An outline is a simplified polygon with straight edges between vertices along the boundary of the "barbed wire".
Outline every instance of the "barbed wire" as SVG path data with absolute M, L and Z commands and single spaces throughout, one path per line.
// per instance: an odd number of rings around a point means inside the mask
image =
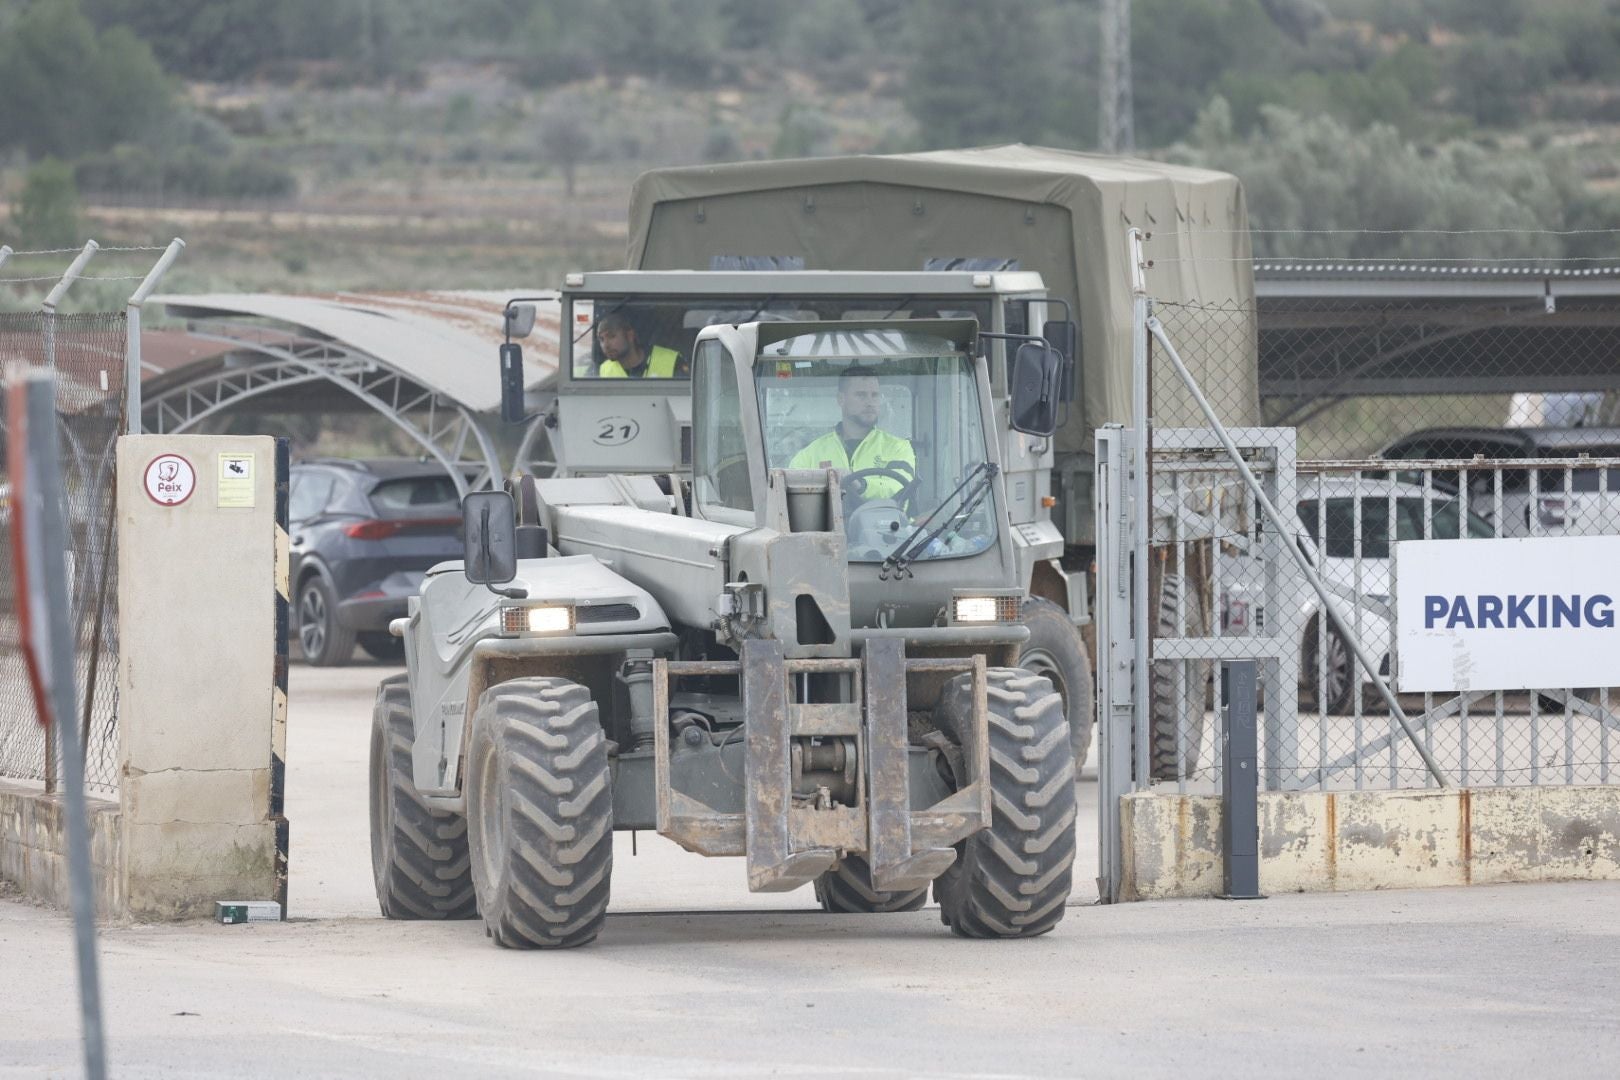
M 10 257 L 72 254 L 78 254 L 84 249 L 82 247 L 46 249 L 14 250 L 10 253 Z M 115 253 L 152 252 L 166 250 L 165 246 L 99 246 L 94 253 Z
M 145 275 L 136 274 L 132 275 L 81 275 L 74 279 L 75 283 L 82 281 L 126 281 L 143 280 Z M 0 284 L 13 284 L 47 282 L 57 282 L 63 279 L 61 274 L 29 277 L 0 278 Z

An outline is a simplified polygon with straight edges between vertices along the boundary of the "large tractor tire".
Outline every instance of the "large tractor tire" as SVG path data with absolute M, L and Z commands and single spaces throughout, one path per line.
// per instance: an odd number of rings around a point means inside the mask
M 958 844 L 956 862 L 933 883 L 943 922 L 957 935 L 972 938 L 1033 937 L 1051 930 L 1063 917 L 1070 890 L 1075 849 L 1075 768 L 1062 701 L 1048 680 L 1019 668 L 992 668 L 988 673 L 990 776 L 993 804 L 991 826 Z M 972 717 L 972 676 L 963 674 L 947 683 L 935 713 L 936 726 L 957 743 Z
M 610 890 L 612 850 L 612 798 L 606 736 L 599 722 L 598 709 L 585 687 L 559 677 L 511 679 L 484 692 L 474 718 L 469 753 L 467 791 L 472 870 L 480 909 L 490 936 L 501 946 L 515 948 L 567 948 L 585 944 L 597 937 L 605 920 Z
M 1209 680 L 1208 663 L 1161 660 L 1152 662 L 1150 670 L 1150 732 L 1151 780 L 1171 781 L 1196 775 L 1206 724 L 1206 704 Z M 1151 616 L 1154 620 L 1154 639 L 1184 636 L 1177 624 L 1181 596 L 1186 585 L 1182 574 L 1161 570 L 1155 565 L 1150 584 Z M 1193 595 L 1186 598 L 1186 614 L 1194 625 L 1186 634 L 1197 637 L 1201 632 L 1201 612 Z M 1176 691 L 1176 668 L 1182 668 L 1182 685 L 1179 700 Z M 1176 723 L 1178 716 L 1185 719 L 1184 741 Z
M 1043 598 L 1031 597 L 1023 603 L 1022 618 L 1031 633 L 1019 656 L 1018 666 L 1048 679 L 1062 698 L 1071 737 L 1071 743 L 1077 775 L 1088 759 L 1094 731 L 1094 686 L 1088 653 L 1079 629 L 1061 607 Z
M 378 688 L 370 745 L 370 810 L 371 848 L 375 887 L 382 916 L 394 919 L 469 919 L 477 915 L 468 848 L 466 820 L 462 815 L 434 808 L 423 799 L 414 784 L 412 774 L 412 747 L 414 736 L 410 691 L 406 675 L 385 679 Z
M 919 910 L 926 902 L 927 886 L 912 891 L 880 892 L 872 886 L 869 865 L 859 856 L 851 855 L 845 857 L 837 867 L 820 875 L 814 883 L 815 895 L 823 910 L 832 913 L 887 913 Z

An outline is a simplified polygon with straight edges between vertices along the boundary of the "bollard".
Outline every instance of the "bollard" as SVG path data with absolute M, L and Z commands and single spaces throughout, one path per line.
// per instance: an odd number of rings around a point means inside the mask
M 1257 662 L 1253 660 L 1228 661 L 1221 665 L 1222 762 L 1222 795 L 1223 899 L 1263 899 L 1259 890 L 1257 776 Z

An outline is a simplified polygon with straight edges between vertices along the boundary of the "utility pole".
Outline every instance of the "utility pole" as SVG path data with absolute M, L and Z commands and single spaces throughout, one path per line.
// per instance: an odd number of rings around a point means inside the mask
M 1128 154 L 1134 152 L 1134 133 L 1130 44 L 1130 0 L 1101 0 L 1101 15 L 1102 70 L 1100 90 L 1099 144 L 1102 152 Z

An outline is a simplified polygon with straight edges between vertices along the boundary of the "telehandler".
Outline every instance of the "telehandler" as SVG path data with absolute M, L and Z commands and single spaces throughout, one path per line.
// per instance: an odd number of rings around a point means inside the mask
M 382 913 L 394 918 L 481 918 L 497 945 L 521 948 L 577 947 L 597 937 L 608 909 L 614 830 L 653 829 L 695 853 L 744 856 L 749 889 L 779 892 L 810 884 L 828 912 L 881 912 L 920 908 L 931 882 L 945 925 L 962 937 L 1027 937 L 1047 932 L 1063 918 L 1074 856 L 1075 768 L 1062 703 L 1046 678 L 1012 665 L 1027 634 L 978 324 L 969 318 L 708 325 L 692 347 L 692 457 L 683 474 L 530 478 L 465 498 L 466 558 L 434 568 L 394 631 L 404 638 L 408 672 L 379 686 L 371 754 L 373 872 Z M 1009 396 L 1014 428 L 1049 438 L 1060 417 L 1063 355 L 1042 338 L 1018 335 Z M 852 469 L 805 458 L 806 448 L 860 433 L 852 399 L 882 403 L 863 417 L 884 433 L 889 456 Z M 510 419 L 522 412 L 521 349 L 502 346 L 503 407 Z M 828 429 L 828 402 L 837 402 L 845 420 Z

